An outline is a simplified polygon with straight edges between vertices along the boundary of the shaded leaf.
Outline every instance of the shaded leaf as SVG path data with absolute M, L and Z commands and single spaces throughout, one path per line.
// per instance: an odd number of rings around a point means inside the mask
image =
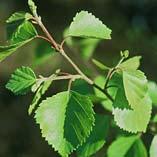
M 134 153 L 133 157 L 147 157 L 148 155 L 147 156 L 147 151 L 145 145 L 144 145 L 142 140 L 140 139 L 138 139 L 133 146 L 133 149 Z
M 86 82 L 83 80 L 80 79 L 76 80 L 74 83 L 73 81 L 72 88 L 70 88 L 74 91 L 75 91 L 83 95 L 84 95 L 88 96 L 89 94 L 93 95 L 94 93 L 93 88 Z
M 133 136 L 120 137 L 116 139 L 116 140 L 112 142 L 107 151 L 108 157 L 117 157 L 118 154 L 118 157 L 124 157 L 127 153 L 134 143 L 139 137 L 136 135 L 131 135 Z
M 157 114 L 153 117 L 152 121 L 153 119 L 153 122 L 157 123 Z
M 36 66 L 44 63 L 52 56 L 54 55 L 56 51 L 52 48 L 50 44 L 46 42 L 40 42 L 37 46 L 36 50 L 35 51 L 34 60 L 33 64 Z
M 95 119 L 95 127 L 94 125 L 93 130 L 90 135 L 87 139 L 85 143 L 81 146 L 79 148 L 77 151 L 78 156 L 81 157 L 88 157 L 92 155 L 102 148 L 105 143 L 109 128 L 109 117 L 101 115 L 96 114 Z
M 97 96 L 104 99 L 102 102 L 101 102 L 104 108 L 110 111 L 112 111 L 112 108 L 113 102 L 112 102 L 107 98 L 105 94 L 98 90 L 99 89 L 94 88 L 94 89 L 96 96 Z M 105 78 L 104 76 L 98 76 L 95 80 L 94 82 L 99 86 L 103 88 L 105 84 L 106 79 Z M 114 98 L 115 98 L 117 90 L 117 88 L 113 87 L 112 87 L 108 89 L 108 93 Z M 113 82 L 111 81 L 109 85 L 114 85 L 112 84 Z
M 24 20 L 20 20 L 9 23 L 6 24 L 6 27 L 7 39 L 10 43 L 12 36 L 17 29 L 25 20 L 23 19 Z
M 34 27 L 31 22 L 27 21 L 26 21 L 22 23 L 13 34 L 11 38 L 11 43 L 14 44 L 25 41 L 29 39 L 32 39 L 36 37 L 37 36 L 37 32 L 35 28 Z
M 20 24 L 20 25 L 17 29 L 11 36 L 11 44 L 7 46 L 0 46 L 0 61 L 2 61 L 7 57 L 17 50 L 19 48 L 27 43 L 31 41 L 36 37 L 37 33 L 34 27 L 30 22 L 26 21 L 24 23 Z
M 122 86 L 118 88 L 117 93 L 115 97 L 115 99 L 113 103 L 113 107 L 115 108 L 124 109 L 130 109 L 128 102 L 126 98 L 125 93 L 123 86 Z

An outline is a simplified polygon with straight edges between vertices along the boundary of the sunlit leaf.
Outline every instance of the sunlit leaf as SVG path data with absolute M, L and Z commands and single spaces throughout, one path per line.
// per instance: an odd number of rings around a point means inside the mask
M 150 157 L 156 157 L 157 153 L 157 135 L 155 135 L 152 141 L 150 149 Z
M 134 103 L 132 110 L 128 109 L 124 109 L 114 108 L 113 111 L 114 119 L 116 123 L 120 128 L 129 132 L 134 132 L 132 133 L 141 132 L 145 132 L 151 116 L 151 111 L 152 107 L 151 105 L 152 103 L 149 97 L 149 96 L 144 97 L 146 98 L 140 99 L 142 100 L 135 105 Z
M 148 84 L 148 90 L 149 96 L 150 96 L 152 101 L 155 106 L 157 106 L 157 84 L 155 82 L 151 81 L 149 81 Z
M 127 58 L 129 57 L 129 51 L 127 50 L 123 51 L 120 51 L 120 53 L 121 57 L 126 59 Z
M 12 23 L 18 21 L 24 20 L 28 20 L 32 18 L 32 15 L 28 13 L 24 12 L 16 12 L 10 16 L 6 22 L 8 23 Z
M 34 15 L 37 15 L 37 7 L 33 1 L 34 0 L 28 0 L 28 4 L 30 9 Z
M 63 92 L 59 93 L 56 95 L 46 99 L 46 100 L 41 103 L 39 108 L 36 111 L 36 113 L 35 118 L 37 123 L 40 124 L 42 135 L 55 150 L 59 152 L 62 156 L 66 157 L 75 149 L 79 146 L 86 140 L 90 133 L 94 122 L 94 118 L 93 114 L 94 114 L 92 107 L 92 104 L 89 98 L 73 91 L 69 92 Z
M 136 107 L 141 100 L 142 99 L 144 98 L 148 90 L 147 80 L 146 77 L 143 72 L 142 72 L 138 70 L 134 71 L 123 71 L 123 80 L 124 86 L 126 97 L 130 105 L 134 108 L 136 108 Z
M 19 68 L 12 74 L 10 79 L 8 83 L 6 84 L 6 88 L 12 91 L 13 93 L 18 94 L 24 94 L 29 90 L 30 90 L 31 87 L 34 83 L 35 85 L 36 79 L 36 77 L 33 71 L 28 67 L 23 67 Z
M 118 99 L 121 101 L 117 101 L 117 102 L 113 110 L 114 119 L 116 123 L 121 129 L 131 132 L 135 133 L 138 132 L 145 132 L 151 116 L 152 104 L 152 102 L 149 96 L 148 95 L 148 91 L 147 80 L 143 72 L 142 72 L 138 70 L 129 70 L 127 71 L 123 71 L 123 81 L 124 89 L 122 94 L 120 94 Z M 120 103 L 124 103 L 125 104 L 120 104 Z
M 140 64 L 140 62 L 141 56 L 136 56 L 131 58 L 130 58 L 120 64 L 119 67 L 120 68 L 123 70 L 137 70 L 139 68 Z
M 72 22 L 69 28 L 68 36 L 83 37 L 95 38 L 102 39 L 111 39 L 111 31 L 107 26 L 103 24 L 100 20 L 90 13 L 89 13 L 86 11 L 82 11 L 78 13 L 77 13 Z

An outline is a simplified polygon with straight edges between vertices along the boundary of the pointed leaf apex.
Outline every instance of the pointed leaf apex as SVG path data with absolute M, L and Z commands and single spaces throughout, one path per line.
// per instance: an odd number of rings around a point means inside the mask
M 90 38 L 107 39 L 111 39 L 111 30 L 105 25 L 97 18 L 93 15 L 87 11 L 82 11 L 78 13 L 77 13 L 75 17 L 74 16 L 73 21 L 70 26 L 68 34 L 70 36 L 81 37 Z

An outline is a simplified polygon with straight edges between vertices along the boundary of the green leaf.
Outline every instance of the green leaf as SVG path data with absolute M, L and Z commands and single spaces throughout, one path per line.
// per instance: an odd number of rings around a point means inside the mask
M 68 36 L 81 37 L 97 38 L 100 39 L 111 39 L 111 30 L 105 25 L 97 18 L 95 18 L 95 16 L 90 13 L 89 13 L 86 11 L 82 11 L 78 13 L 77 13 L 72 22 L 69 28 Z
M 144 99 L 140 99 L 142 100 L 135 106 L 132 107 L 132 110 L 126 109 L 121 109 L 117 108 L 113 109 L 113 111 L 114 119 L 116 123 L 120 128 L 129 132 L 134 132 L 132 133 L 141 132 L 145 132 L 150 119 L 151 115 L 152 106 L 151 105 L 152 103 L 148 95 Z
M 35 66 L 40 65 L 44 63 L 49 60 L 51 56 L 52 57 L 56 52 L 51 46 L 50 44 L 44 41 L 45 42 L 41 41 L 43 42 L 39 42 L 39 44 L 37 46 L 36 51 L 35 49 L 34 61 L 33 63 Z
M 112 111 L 112 107 L 113 103 L 107 98 L 105 94 L 100 91 L 96 88 L 94 88 L 94 89 L 96 96 L 104 99 L 101 103 L 104 108 L 110 111 Z M 98 86 L 103 87 L 104 87 L 105 83 L 106 80 L 104 76 L 99 76 L 97 77 L 96 77 L 94 81 Z M 117 89 L 113 87 L 108 89 L 108 93 L 114 98 L 115 98 L 117 90 Z M 111 84 L 108 85 L 112 85 L 112 81 L 111 80 Z
M 94 88 L 95 94 L 96 96 L 102 98 L 103 100 L 101 103 L 104 108 L 110 111 L 112 111 L 112 102 L 109 100 L 108 99 L 106 96 L 107 95 L 103 95 L 105 94 L 103 93 L 96 88 Z M 105 77 L 101 76 L 97 76 L 99 77 L 96 77 L 94 81 L 98 86 L 103 87 L 104 87 L 105 83 Z
M 31 68 L 27 67 L 26 67 L 22 66 L 24 67 L 19 68 L 11 75 L 11 79 L 9 81 L 6 85 L 6 88 L 12 91 L 13 93 L 18 94 L 24 94 L 30 89 L 33 84 L 35 84 L 36 80 L 36 77 L 34 73 Z
M 140 62 L 141 56 L 136 56 L 131 58 L 130 58 L 123 62 L 119 65 L 119 68 L 123 70 L 137 70 L 139 68 L 140 64 Z
M 30 9 L 33 14 L 33 15 L 37 15 L 37 7 L 33 1 L 34 0 L 28 0 L 28 4 Z
M 42 135 L 55 150 L 58 151 L 61 156 L 66 157 L 86 140 L 90 133 L 94 122 L 94 115 L 93 117 L 94 112 L 92 108 L 92 103 L 89 98 L 73 91 L 68 92 L 67 90 L 67 92 L 63 92 L 59 93 L 56 95 L 49 98 L 42 102 L 36 112 L 35 118 L 37 123 L 40 124 Z
M 156 157 L 157 153 L 157 135 L 155 135 L 152 141 L 150 148 L 150 157 Z
M 101 70 L 105 71 L 110 69 L 110 68 L 99 61 L 95 59 L 92 59 L 92 62 Z
M 81 40 L 79 44 L 81 49 L 80 51 L 81 55 L 84 60 L 89 60 L 92 56 L 97 46 L 100 41 L 101 40 L 95 39 L 84 39 L 82 40 Z
M 32 15 L 28 13 L 22 12 L 16 12 L 10 16 L 6 22 L 8 23 L 12 23 L 17 21 L 26 20 L 30 20 L 32 17 Z
M 25 20 L 17 20 L 19 21 L 15 21 L 11 23 L 7 23 L 6 26 L 7 40 L 10 42 L 12 36 L 17 29 Z
M 123 51 L 120 51 L 120 53 L 121 57 L 126 59 L 127 58 L 129 57 L 129 51 L 127 50 Z
M 146 77 L 143 72 L 142 72 L 138 70 L 134 71 L 123 71 L 123 80 L 124 86 L 126 97 L 128 101 L 132 108 L 136 108 L 136 107 L 141 100 L 142 99 L 144 98 L 148 90 L 147 80 Z
M 109 117 L 101 115 L 98 115 L 98 113 L 95 117 L 95 127 L 94 125 L 93 130 L 87 140 L 83 145 L 78 148 L 77 153 L 79 157 L 88 157 L 94 154 L 99 150 L 102 148 L 105 143 L 106 138 L 109 130 Z
M 151 99 L 154 105 L 157 106 L 157 84 L 155 82 L 151 81 L 149 81 L 148 84 L 148 92 Z
M 157 115 L 156 113 L 152 120 L 153 122 L 157 123 Z
M 14 33 L 15 32 L 17 31 L 19 26 L 21 25 L 26 21 L 30 20 L 32 17 L 32 15 L 28 13 L 22 12 L 18 12 L 14 13 L 6 22 L 7 22 L 7 38 L 9 41 Z
M 22 23 L 13 34 L 11 38 L 11 43 L 14 44 L 25 41 L 29 39 L 33 39 L 37 36 L 37 32 L 35 28 L 34 27 L 31 22 L 27 21 L 26 21 Z
M 19 48 L 21 47 L 32 40 L 33 39 L 28 39 L 28 40 L 15 44 L 7 46 L 0 46 L 0 62 L 4 60 L 5 58 L 9 56 Z
M 141 139 L 139 139 L 134 143 L 133 148 L 132 147 L 134 154 L 130 157 L 147 157 L 147 155 L 148 157 L 146 148 Z
M 5 46 L 0 46 L 0 61 L 4 60 L 6 57 L 10 55 L 20 47 L 20 44 L 13 44 L 15 45 Z
M 124 157 L 127 153 L 134 143 L 139 137 L 136 135 L 131 135 L 133 136 L 120 137 L 113 142 L 109 147 L 107 151 L 108 157 L 117 157 L 118 154 L 118 157 Z
M 89 96 L 87 95 L 91 94 L 89 95 L 94 95 L 93 87 L 91 87 L 88 83 L 81 79 L 77 79 L 79 80 L 74 81 L 71 89 L 74 91 L 75 91 L 83 95 Z
M 31 23 L 27 21 L 25 21 L 25 22 L 21 24 L 13 34 L 11 38 L 11 44 L 7 46 L 0 46 L 0 61 L 2 61 L 7 57 L 17 50 L 19 48 L 27 43 L 31 41 L 36 37 L 37 33 L 35 29 Z
M 114 109 L 113 110 L 114 119 L 116 122 L 116 123 L 120 128 L 130 132 L 136 133 L 137 132 L 145 132 L 151 116 L 152 104 L 150 97 L 148 95 L 147 80 L 145 76 L 141 71 L 137 70 L 135 71 L 123 71 L 123 81 L 125 93 L 123 92 L 119 97 Z M 125 104 L 120 104 L 120 103 L 124 103 Z
M 42 95 L 46 94 L 45 93 L 48 89 L 52 83 L 52 80 L 48 80 L 46 81 L 38 88 L 36 93 L 30 106 L 28 110 L 28 113 L 30 116 L 38 103 L 42 96 Z
M 113 103 L 113 107 L 115 108 L 124 109 L 130 109 L 128 102 L 125 95 L 124 87 L 122 86 L 118 88 L 117 93 L 115 99 Z
M 74 42 L 72 38 L 73 37 L 68 36 L 68 32 L 69 32 L 68 28 L 64 28 L 66 29 L 63 31 L 63 38 L 66 39 L 65 41 L 68 47 L 73 47 L 74 46 Z

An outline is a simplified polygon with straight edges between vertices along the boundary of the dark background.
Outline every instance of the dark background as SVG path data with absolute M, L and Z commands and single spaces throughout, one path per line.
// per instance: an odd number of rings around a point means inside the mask
M 70 24 L 74 15 L 81 10 L 86 10 L 93 13 L 97 17 L 103 21 L 108 27 L 112 29 L 112 40 L 103 42 L 100 43 L 94 55 L 94 57 L 109 65 L 113 65 L 118 61 L 120 49 L 121 50 L 129 49 L 131 56 L 138 55 L 142 55 L 142 63 L 141 67 L 145 72 L 148 77 L 148 79 L 157 81 L 157 38 L 157 0 L 41 0 L 35 1 L 38 6 L 38 12 L 42 17 L 43 21 L 58 42 L 61 42 L 63 30 Z M 29 105 L 32 99 L 31 93 L 26 96 L 15 96 L 4 87 L 9 78 L 11 73 L 18 67 L 22 65 L 31 66 L 38 74 L 49 75 L 57 68 L 62 67 L 68 71 L 71 71 L 71 67 L 65 62 L 62 59 L 59 55 L 55 55 L 55 60 L 53 56 L 45 63 L 38 66 L 33 66 L 34 58 L 34 53 L 38 41 L 36 41 L 31 44 L 27 45 L 12 55 L 0 64 L 0 157 L 52 157 L 59 156 L 52 151 L 51 147 L 47 145 L 43 138 L 41 138 L 39 127 L 35 123 L 33 117 L 28 116 L 27 111 Z M 28 11 L 27 0 L 0 0 L 0 46 L 6 41 L 5 21 L 10 15 L 16 11 Z M 46 94 L 49 96 L 61 89 L 63 83 L 58 83 Z M 79 64 L 78 60 L 74 57 L 73 59 Z

